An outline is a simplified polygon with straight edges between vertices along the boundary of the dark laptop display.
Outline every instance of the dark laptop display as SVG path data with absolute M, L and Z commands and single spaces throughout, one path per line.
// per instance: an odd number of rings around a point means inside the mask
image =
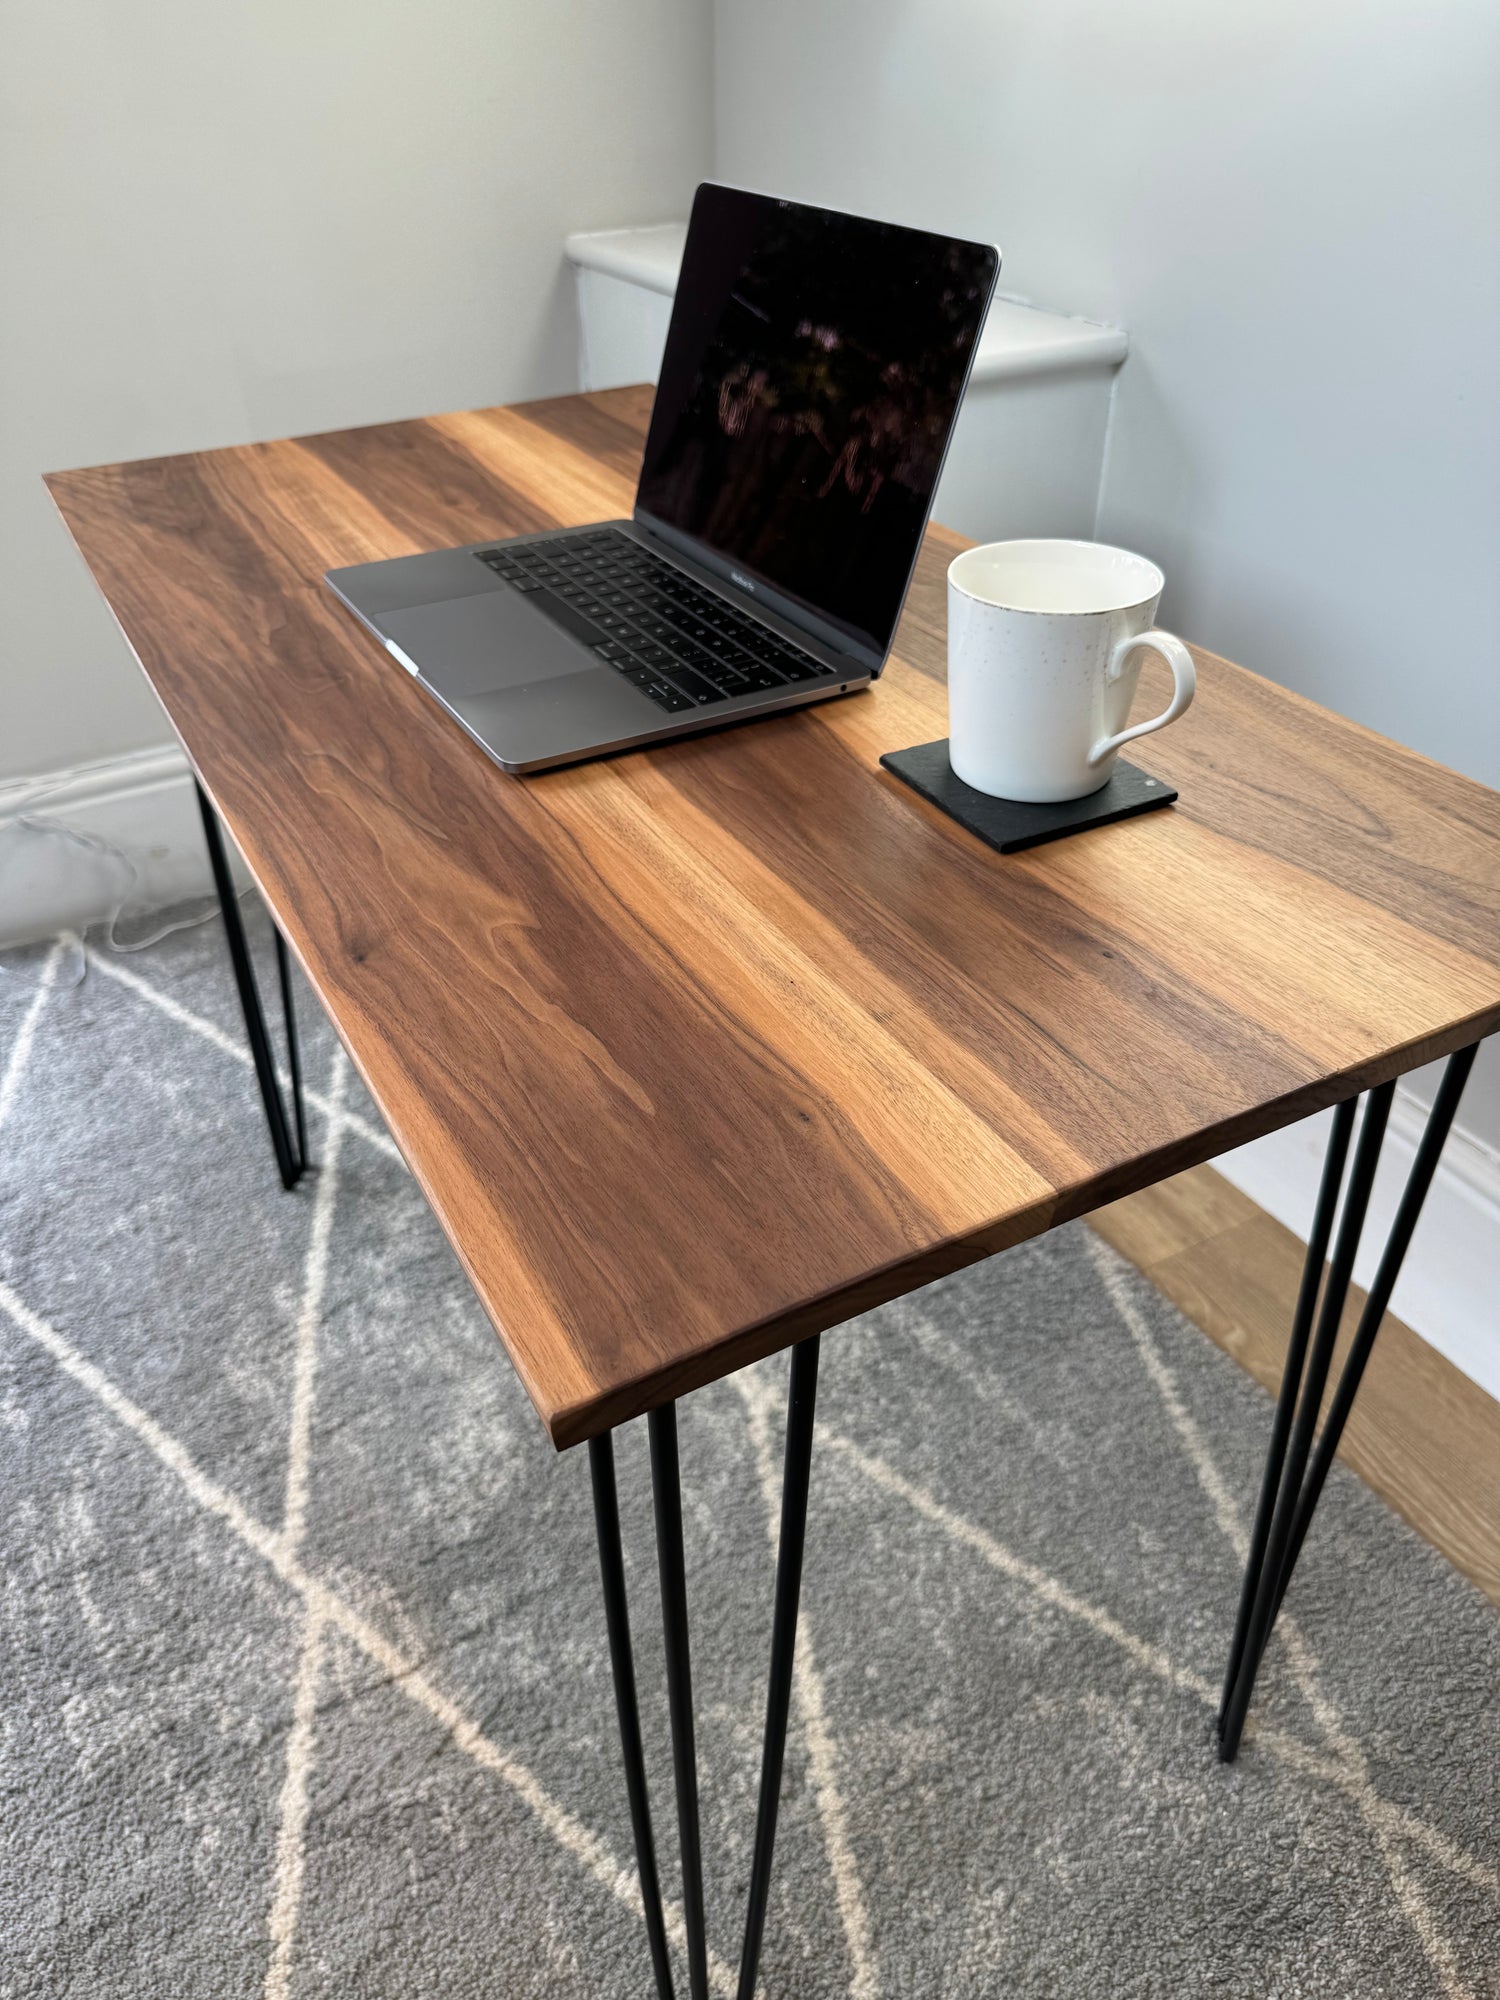
M 980 245 L 707 184 L 698 193 L 692 225 L 698 256 L 684 263 L 651 422 L 637 504 L 638 516 L 701 542 L 753 579 L 766 581 L 882 655 L 889 646 L 995 276 L 996 252 Z
M 328 571 L 327 584 L 504 770 L 525 773 L 860 690 L 883 671 L 999 266 L 995 249 L 707 183 L 695 196 L 632 519 L 536 532 Z

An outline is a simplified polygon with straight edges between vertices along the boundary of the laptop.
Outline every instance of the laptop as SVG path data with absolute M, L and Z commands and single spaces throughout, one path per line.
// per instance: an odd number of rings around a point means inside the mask
M 740 721 L 869 686 L 887 659 L 1000 264 L 995 248 L 708 183 L 696 191 L 632 518 L 329 570 L 326 584 L 506 772 L 527 773 Z

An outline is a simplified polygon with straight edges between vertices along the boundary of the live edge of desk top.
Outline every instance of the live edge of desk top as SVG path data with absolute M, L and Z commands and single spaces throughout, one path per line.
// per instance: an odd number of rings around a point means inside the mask
M 82 553 L 473 1282 L 556 1445 L 566 1446 L 921 1283 L 1483 1036 L 1500 1024 L 1500 797 L 1224 661 L 1200 653 L 1197 705 L 1137 759 L 1182 794 L 1176 807 L 1009 858 L 990 852 L 877 768 L 880 752 L 944 734 L 944 569 L 960 538 L 930 532 L 887 674 L 872 692 L 524 781 L 503 776 L 335 603 L 319 581 L 326 567 L 629 512 L 650 392 L 630 389 L 53 476 L 48 485 Z

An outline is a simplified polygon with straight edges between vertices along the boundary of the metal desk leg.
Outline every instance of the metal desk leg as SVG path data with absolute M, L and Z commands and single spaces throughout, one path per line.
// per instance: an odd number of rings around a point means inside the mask
M 1304 1363 L 1353 1127 L 1355 1100 L 1338 1107 L 1305 1263 L 1231 1648 L 1217 1728 L 1219 1755 L 1226 1762 L 1236 1757 L 1259 1666 L 1401 1268 L 1475 1057 L 1477 1044 L 1450 1057 L 1317 1445 L 1314 1434 L 1395 1088 L 1385 1084 L 1369 1094 L 1304 1379 Z
M 607 1630 L 626 1781 L 649 1946 L 660 2000 L 673 2000 L 673 1987 L 665 1933 L 639 1717 L 622 1550 L 611 1433 L 588 1442 Z
M 816 1335 L 793 1350 L 769 1686 L 753 1859 L 738 1985 L 739 2000 L 751 2000 L 755 1990 L 771 1875 L 791 1690 L 810 1477 L 819 1347 Z M 708 2000 L 708 1970 L 675 1405 L 667 1405 L 648 1416 L 674 1768 L 684 1880 L 683 1908 L 691 2000 Z M 626 1600 L 611 1437 L 589 1443 L 594 1502 L 616 1702 L 648 1939 L 659 2000 L 674 2000 L 651 1821 Z
M 666 1672 L 683 1883 L 683 1909 L 688 1951 L 690 2000 L 708 2000 L 706 1925 L 700 1838 L 696 1754 L 675 1402 L 648 1414 L 656 1534 L 666 1660 Z
M 250 1049 L 283 1188 L 292 1189 L 308 1165 L 304 1103 L 288 954 L 279 929 L 275 929 L 278 975 L 284 1014 L 293 1111 L 290 1121 L 285 1108 L 217 815 L 210 799 L 194 780 L 215 887 L 219 901 Z
M 816 1335 L 793 1351 L 778 1552 L 772 1648 L 754 1851 L 736 2000 L 753 2000 L 768 1897 L 779 1806 L 798 1617 L 815 1414 L 819 1346 Z

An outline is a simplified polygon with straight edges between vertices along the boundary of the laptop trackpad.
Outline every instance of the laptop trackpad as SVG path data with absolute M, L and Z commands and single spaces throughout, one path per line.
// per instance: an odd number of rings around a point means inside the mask
M 598 668 L 599 663 L 581 643 L 527 603 L 525 596 L 505 588 L 411 608 L 380 613 L 378 623 L 382 633 L 395 641 L 436 691 L 445 696 L 461 696 L 505 689 Z

